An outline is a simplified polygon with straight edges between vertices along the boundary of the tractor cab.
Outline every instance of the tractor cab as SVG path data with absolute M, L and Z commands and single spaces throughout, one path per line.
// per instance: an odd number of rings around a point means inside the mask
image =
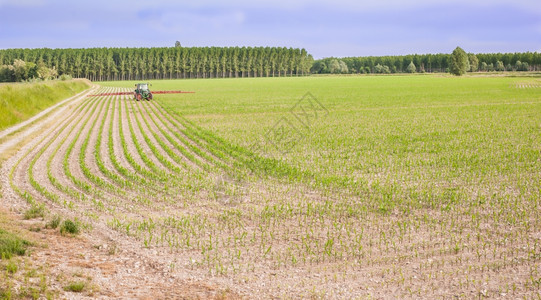
M 138 100 L 136 101 L 143 100 L 151 100 L 153 96 L 149 89 L 149 84 L 147 83 L 137 83 L 139 84 L 135 84 L 134 99 Z

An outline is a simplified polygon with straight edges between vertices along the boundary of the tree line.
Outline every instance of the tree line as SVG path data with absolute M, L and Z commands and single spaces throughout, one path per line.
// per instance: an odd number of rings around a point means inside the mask
M 12 65 L 17 60 L 37 65 L 42 65 L 55 70 L 60 75 L 66 74 L 74 77 L 85 78 L 94 81 L 171 79 L 186 78 L 264 77 L 296 76 L 309 74 L 314 60 L 305 49 L 277 47 L 178 47 L 142 48 L 99 48 L 77 49 L 10 49 L 0 50 L 0 66 Z
M 46 79 L 61 75 L 84 78 L 94 81 L 125 80 L 140 80 L 194 78 L 268 77 L 295 76 L 312 74 L 355 74 L 378 73 L 450 72 L 452 68 L 452 54 L 420 54 L 396 56 L 380 56 L 336 58 L 332 57 L 316 60 L 304 49 L 279 47 L 181 47 L 178 41 L 175 47 L 147 48 L 100 48 L 78 49 L 12 49 L 0 50 L 0 82 L 30 80 L 34 78 Z M 541 71 L 541 52 L 517 53 L 467 54 L 468 72 L 511 71 Z
M 337 58 L 333 57 L 316 60 L 311 68 L 311 72 L 315 74 L 357 74 L 380 73 L 398 73 L 451 72 L 451 54 L 413 54 L 415 55 L 354 57 Z M 541 71 L 541 53 L 537 52 L 525 52 L 523 53 L 515 53 L 467 54 L 469 67 L 467 71 L 472 72 L 507 71 Z
M 0 82 L 18 82 L 34 80 L 34 79 L 47 80 L 56 78 L 58 75 L 57 71 L 54 67 L 49 69 L 42 61 L 37 64 L 32 62 L 26 62 L 19 59 L 15 59 L 12 65 L 0 65 Z M 62 79 L 67 79 L 67 75 L 63 75 Z

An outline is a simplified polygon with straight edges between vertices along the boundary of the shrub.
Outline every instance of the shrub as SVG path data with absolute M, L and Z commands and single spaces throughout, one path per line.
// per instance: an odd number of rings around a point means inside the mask
M 56 215 L 55 215 L 46 226 L 48 228 L 56 229 L 60 224 L 61 220 L 60 216 Z
M 17 272 L 18 271 L 18 267 L 16 263 L 14 261 L 10 260 L 6 266 L 6 271 L 9 273 L 13 274 Z
M 84 282 L 71 282 L 69 285 L 64 288 L 64 290 L 74 292 L 82 292 L 86 285 L 86 283 Z
M 66 233 L 75 235 L 80 233 L 80 226 L 77 222 L 69 220 L 65 220 L 62 224 L 60 228 L 60 232 L 64 235 Z
M 45 216 L 44 215 L 45 209 L 43 204 L 39 205 L 37 205 L 33 204 L 30 209 L 26 210 L 24 214 L 24 219 L 32 219 Z
M 72 78 L 71 76 L 67 74 L 62 74 L 64 75 L 61 75 L 58 79 L 62 81 L 64 81 L 71 80 Z

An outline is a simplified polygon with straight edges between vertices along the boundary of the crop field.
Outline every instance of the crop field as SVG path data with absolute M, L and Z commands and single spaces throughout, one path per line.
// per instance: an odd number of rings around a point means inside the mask
M 154 81 L 151 90 L 182 90 L 196 93 L 156 95 L 153 101 L 133 101 L 131 96 L 90 96 L 72 105 L 69 112 L 2 165 L 2 196 L 12 203 L 24 203 L 26 208 L 44 206 L 50 211 L 78 218 L 90 239 L 111 239 L 138 259 L 146 261 L 149 270 L 137 269 L 142 277 L 158 273 L 169 280 L 204 282 L 247 298 L 506 298 L 541 298 L 541 80 L 537 77 L 453 77 L 420 75 L 416 76 L 378 76 L 173 80 Z M 130 91 L 135 82 L 102 82 L 99 93 Z

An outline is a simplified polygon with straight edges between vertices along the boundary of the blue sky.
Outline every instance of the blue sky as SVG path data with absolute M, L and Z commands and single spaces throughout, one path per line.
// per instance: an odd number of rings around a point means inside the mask
M 58 0 L 0 0 L 0 48 L 59 48 L 173 46 L 177 39 L 184 46 L 280 46 L 304 48 L 316 58 L 335 56 L 397 55 L 419 53 L 450 53 L 457 45 L 469 52 L 508 52 L 541 51 L 541 3 L 537 0 L 420 0 L 416 1 L 382 0 L 361 1 L 347 0 L 320 1 L 296 0 L 235 0 L 227 1 L 205 0 L 183 1 L 159 0 L 137 1 L 119 0 L 70 1 Z

